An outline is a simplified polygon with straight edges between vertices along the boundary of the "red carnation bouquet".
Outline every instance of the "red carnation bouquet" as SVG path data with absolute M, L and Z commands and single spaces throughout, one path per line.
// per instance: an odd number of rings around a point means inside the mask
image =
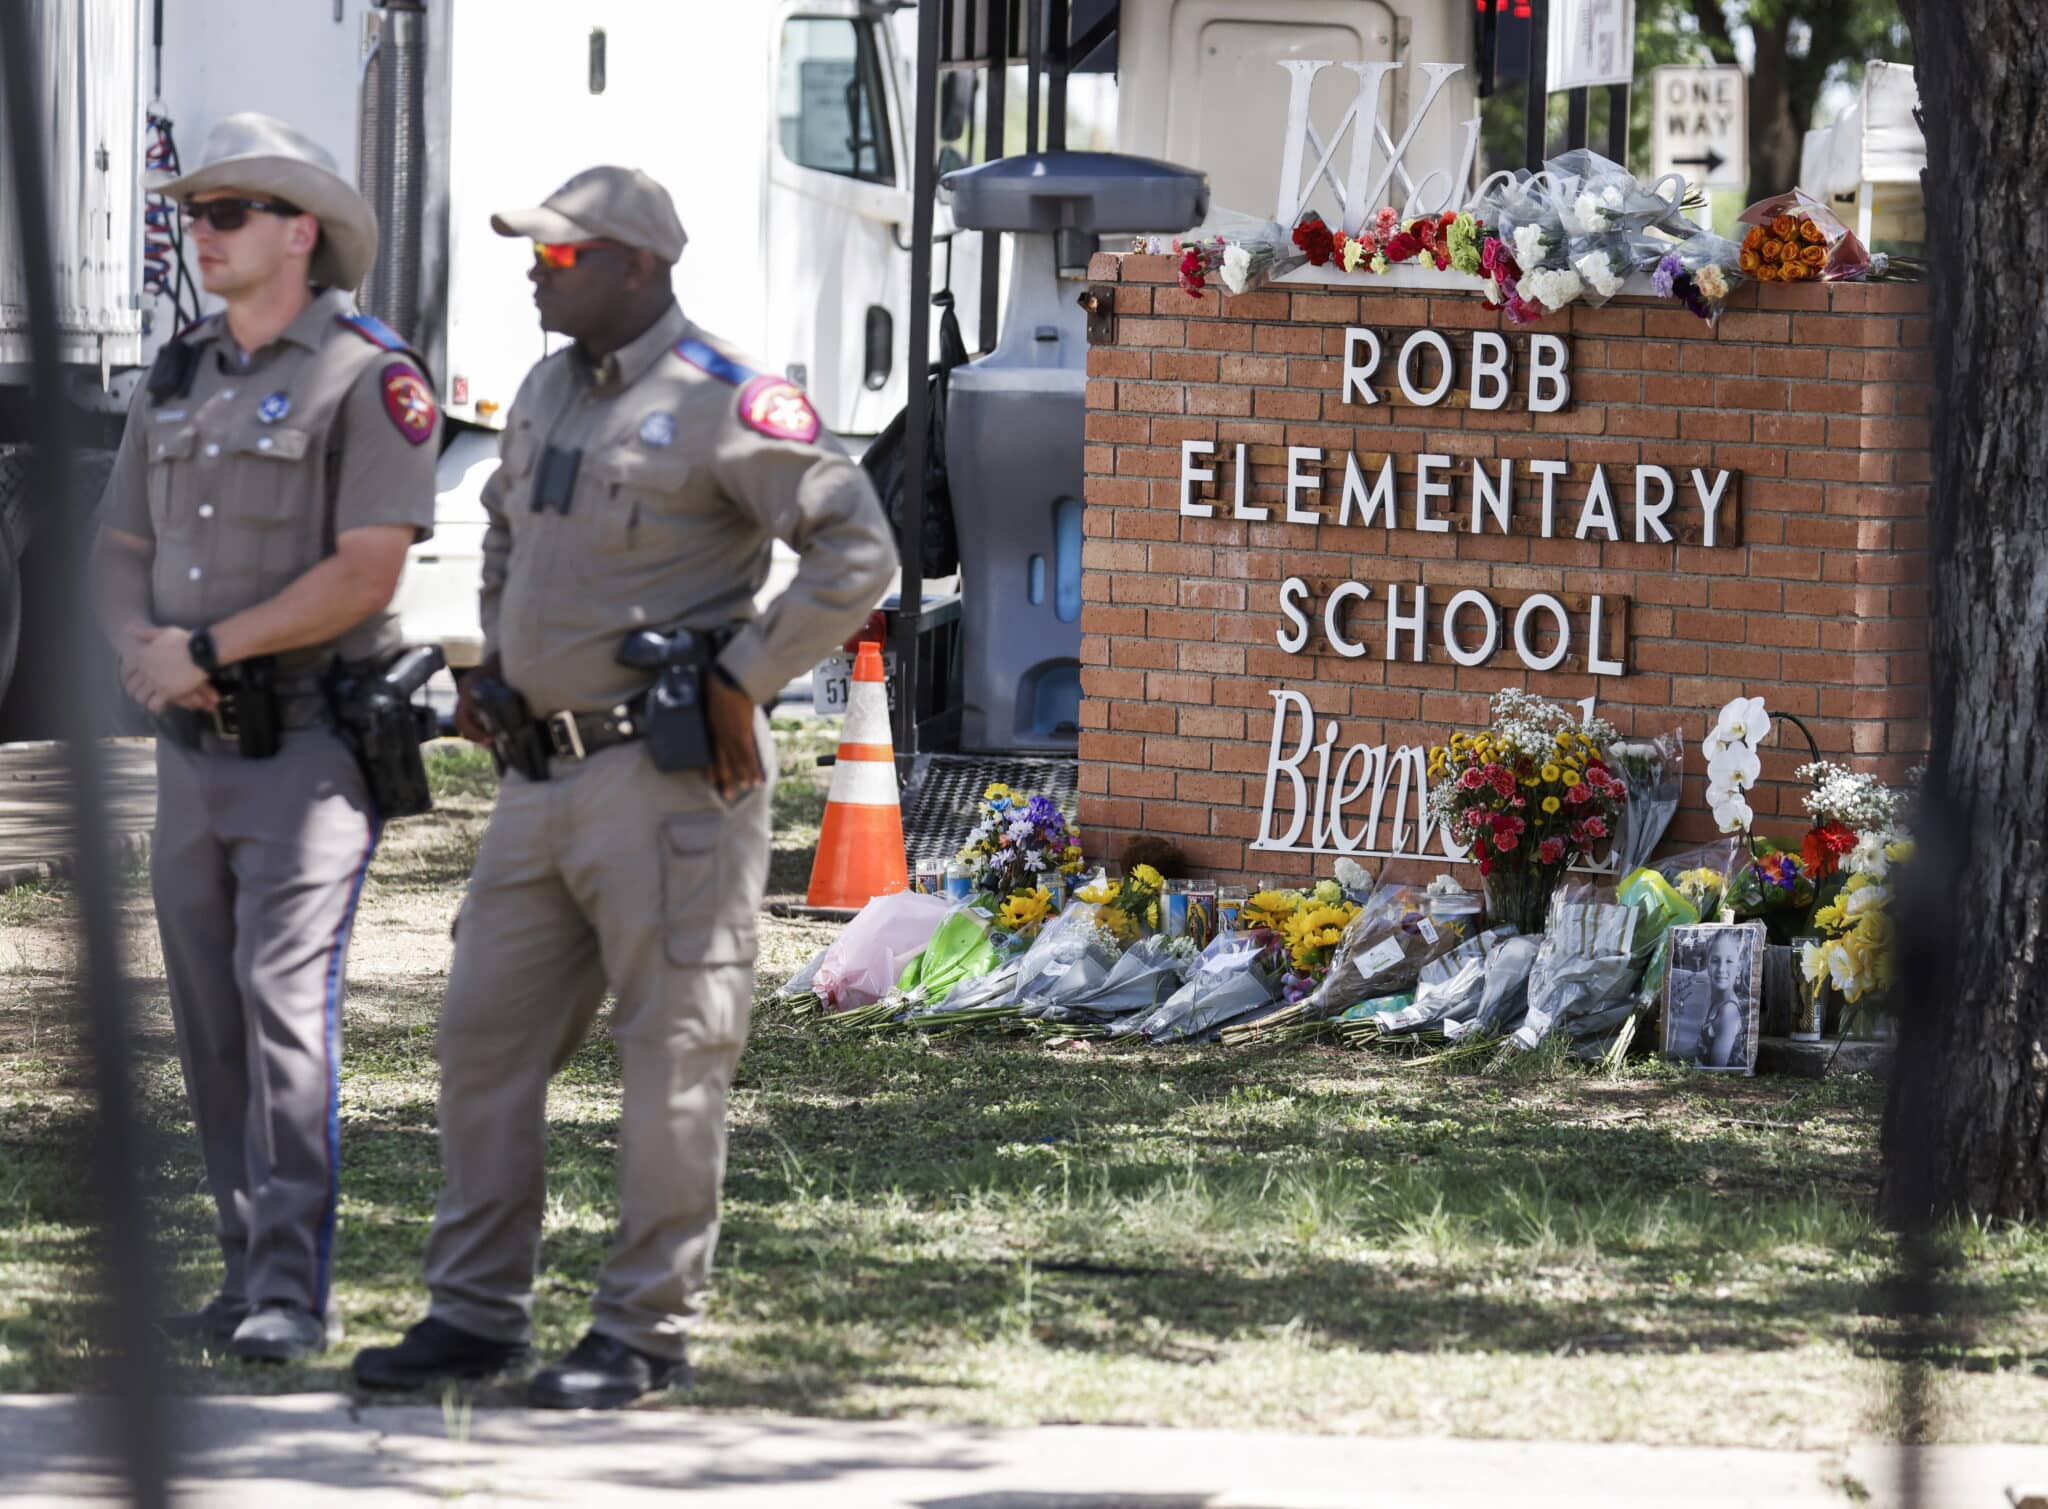
M 1528 933 L 1541 933 L 1551 894 L 1570 866 L 1608 841 L 1627 799 L 1627 784 L 1611 770 L 1606 753 L 1617 735 L 1611 725 L 1512 687 L 1493 697 L 1491 726 L 1474 735 L 1454 734 L 1448 746 L 1430 750 L 1431 811 L 1478 860 L 1493 919 Z

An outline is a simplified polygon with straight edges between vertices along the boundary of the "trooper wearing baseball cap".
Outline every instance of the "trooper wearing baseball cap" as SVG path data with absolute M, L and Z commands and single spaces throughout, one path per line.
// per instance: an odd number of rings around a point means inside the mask
M 194 172 L 148 175 L 144 186 L 181 204 L 204 288 L 226 306 L 169 341 L 135 399 L 101 507 L 94 570 L 104 624 L 119 653 L 124 687 L 157 718 L 157 817 L 152 854 L 155 907 L 184 1075 L 216 1211 L 225 1272 L 218 1293 L 196 1312 L 164 1321 L 166 1332 L 261 1360 L 295 1360 L 331 1344 L 339 1328 L 331 1297 L 339 1174 L 338 1085 L 345 961 L 353 914 L 377 835 L 377 816 L 358 763 L 333 722 L 325 680 L 337 662 L 367 659 L 394 646 L 389 606 L 408 548 L 432 528 L 438 411 L 420 364 L 390 330 L 355 312 L 352 296 L 376 252 L 376 218 L 322 149 L 282 121 L 241 113 L 217 125 Z
M 472 740 L 494 743 L 508 767 L 462 909 L 438 1043 L 443 1186 L 425 1261 L 431 1312 L 396 1345 L 359 1352 L 354 1375 L 367 1387 L 405 1388 L 496 1373 L 527 1357 L 545 1197 L 546 1083 L 581 1042 L 608 991 L 623 1078 L 618 1233 L 596 1283 L 591 1329 L 565 1359 L 532 1378 L 529 1399 L 546 1407 L 613 1407 L 687 1381 L 686 1334 L 699 1317 L 717 1236 L 727 1096 L 749 1024 L 758 914 L 767 875 L 773 747 L 763 705 L 863 622 L 896 566 L 889 529 L 869 481 L 828 436 L 799 388 L 753 367 L 682 314 L 670 286 L 686 238 L 666 190 L 640 171 L 602 166 L 576 175 L 538 207 L 494 216 L 498 233 L 535 241 L 532 277 L 542 326 L 575 340 L 529 374 L 509 413 L 498 470 L 484 486 L 483 667 L 463 684 L 457 723 Z M 801 556 L 794 582 L 760 615 L 754 606 L 778 538 Z

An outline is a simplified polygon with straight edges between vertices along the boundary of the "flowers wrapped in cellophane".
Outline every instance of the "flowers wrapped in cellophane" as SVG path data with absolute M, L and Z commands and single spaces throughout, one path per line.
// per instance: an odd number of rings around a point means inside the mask
M 783 988 L 794 1010 L 819 1005 L 831 1012 L 875 1004 L 892 990 L 911 958 L 924 948 L 947 917 L 961 906 L 953 899 L 901 891 L 871 900 L 838 937 L 798 974 L 804 981 L 804 989 L 792 991 L 796 978 Z
M 1685 201 L 1657 192 L 1666 183 L 1682 188 L 1683 180 L 1674 173 L 1645 186 L 1629 170 L 1589 148 L 1578 148 L 1545 160 L 1544 171 L 1556 186 L 1556 195 L 1567 232 L 1578 236 L 1616 232 L 1638 234 L 1655 229 L 1682 240 L 1697 233 L 1698 228 L 1684 213 Z
M 1224 210 L 1212 217 L 1207 236 L 1183 238 L 1175 243 L 1181 289 L 1195 297 L 1204 297 L 1213 278 L 1230 294 L 1245 294 L 1303 264 L 1307 259 L 1286 228 L 1275 222 Z
M 1644 865 L 1669 826 L 1680 802 L 1683 766 L 1683 737 L 1677 730 L 1648 740 L 1616 740 L 1606 750 L 1610 767 L 1627 788 L 1627 799 L 1615 816 L 1613 828 L 1614 873 L 1625 876 Z
M 1570 269 L 1580 278 L 1580 299 L 1597 308 L 1621 294 L 1629 277 L 1656 257 L 1666 244 L 1635 233 L 1617 232 L 1570 233 L 1565 252 Z
M 1529 976 L 1527 1017 L 1508 1041 L 1523 1051 L 1536 1049 L 1553 1031 L 1574 1026 L 1572 1037 L 1592 1036 L 1611 1029 L 1634 1012 L 1634 989 L 1643 967 L 1633 950 L 1640 910 L 1591 885 L 1575 883 L 1559 888 L 1552 898 L 1549 922 Z
M 1727 297 L 1744 281 L 1743 252 L 1735 243 L 1705 232 L 1696 232 L 1690 239 L 1654 252 L 1651 267 L 1652 289 L 1661 297 L 1678 299 L 1696 317 L 1716 327 Z
M 1495 225 L 1500 242 L 1512 252 L 1517 292 L 1522 299 L 1540 306 L 1545 312 L 1555 312 L 1579 298 L 1584 288 L 1583 278 L 1569 263 L 1563 186 L 1547 172 L 1534 174 L 1502 195 Z M 1501 274 L 1496 253 L 1496 267 L 1486 271 L 1498 284 Z
M 1880 275 L 1887 270 L 1887 258 L 1874 256 L 1824 202 L 1796 188 L 1749 206 L 1738 218 L 1738 223 L 1749 226 L 1738 253 L 1741 270 L 1761 281 L 1858 280 Z
M 1127 1018 L 1113 1030 L 1116 1035 L 1138 1033 L 1149 1043 L 1207 1038 L 1229 1024 L 1269 1007 L 1276 999 L 1280 980 L 1269 949 L 1252 936 L 1233 934 L 1214 939 L 1190 968 L 1181 987 L 1157 1009 L 1140 1017 Z

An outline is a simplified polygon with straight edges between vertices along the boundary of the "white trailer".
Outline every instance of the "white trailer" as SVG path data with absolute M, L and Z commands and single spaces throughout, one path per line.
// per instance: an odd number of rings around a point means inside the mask
M 677 274 L 683 307 L 770 367 L 804 382 L 830 428 L 853 439 L 876 433 L 903 404 L 909 321 L 915 6 L 895 0 L 118 0 L 24 0 L 38 11 L 62 134 L 56 144 L 68 350 L 82 400 L 105 416 L 99 443 L 107 446 L 141 367 L 171 330 L 167 308 L 141 297 L 142 202 L 136 188 L 147 112 L 168 117 L 188 165 L 222 115 L 254 109 L 286 118 L 321 142 L 378 205 L 385 226 L 364 304 L 413 339 L 432 369 L 452 431 L 438 469 L 437 536 L 413 552 L 398 599 L 409 637 L 443 645 L 454 665 L 476 659 L 481 484 L 495 463 L 496 432 L 522 375 L 550 346 L 532 317 L 525 246 L 490 233 L 491 211 L 533 202 L 577 169 L 602 160 L 640 165 L 672 189 L 691 239 Z M 1286 99 L 1285 58 L 1462 62 L 1472 55 L 1473 8 L 1459 0 L 1073 0 L 1074 33 L 1114 34 L 1120 90 L 1115 147 L 1207 169 L 1216 207 L 1269 215 Z M 24 511 L 11 491 L 8 385 L 24 325 L 9 279 L 18 263 L 0 232 L 0 696 L 5 694 Z M 982 59 L 950 68 L 941 88 L 940 159 L 955 166 L 985 155 L 974 122 L 991 71 Z M 951 239 L 933 278 L 954 287 L 971 343 L 990 350 L 996 332 L 979 329 L 980 238 L 952 232 L 941 203 L 936 234 Z M 1436 104 L 1409 154 L 1412 166 L 1455 164 L 1459 121 L 1473 113 L 1469 71 Z M 1314 114 L 1331 136 L 1348 102 L 1344 70 L 1331 68 L 1316 86 Z M 1384 125 L 1403 127 L 1410 69 L 1386 92 Z M 1012 0 L 1017 27 L 1008 55 L 1022 62 L 1031 0 Z M 976 4 L 951 0 L 964 28 Z

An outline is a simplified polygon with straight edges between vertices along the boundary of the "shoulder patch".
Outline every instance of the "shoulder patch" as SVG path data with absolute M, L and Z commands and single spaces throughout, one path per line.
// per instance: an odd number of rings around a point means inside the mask
M 433 435 L 438 414 L 437 406 L 423 378 L 408 364 L 392 363 L 383 368 L 379 380 L 384 406 L 394 426 L 409 443 L 415 446 L 423 444 Z
M 684 361 L 733 386 L 740 386 L 757 377 L 753 370 L 732 359 L 695 337 L 689 337 L 679 342 L 672 350 Z
M 397 352 L 409 350 L 407 342 L 396 332 L 375 317 L 367 314 L 357 313 L 337 316 L 337 323 L 352 330 L 364 339 L 384 350 Z
M 801 388 L 791 381 L 763 373 L 750 380 L 739 394 L 739 416 L 746 425 L 769 438 L 807 443 L 814 441 L 820 432 L 820 420 Z

